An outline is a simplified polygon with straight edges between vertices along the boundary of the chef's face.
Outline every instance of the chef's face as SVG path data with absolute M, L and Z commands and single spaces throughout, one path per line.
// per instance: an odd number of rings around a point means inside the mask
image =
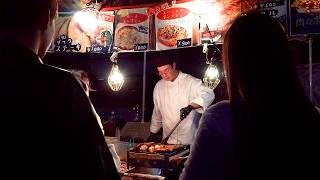
M 158 67 L 157 66 L 158 73 L 163 79 L 169 81 L 173 81 L 176 77 L 176 64 L 174 63 L 171 65 L 169 64 Z

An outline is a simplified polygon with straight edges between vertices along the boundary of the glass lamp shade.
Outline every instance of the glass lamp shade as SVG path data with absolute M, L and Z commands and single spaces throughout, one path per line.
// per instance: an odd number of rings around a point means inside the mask
M 114 64 L 113 63 L 111 71 L 108 77 L 108 84 L 113 91 L 119 91 L 121 89 L 124 82 L 124 78 L 119 69 L 118 65 Z
M 215 65 L 211 64 L 210 63 L 205 73 L 203 80 L 204 84 L 208 87 L 212 89 L 215 89 L 219 83 L 220 81 L 219 77 L 219 73 L 218 69 Z

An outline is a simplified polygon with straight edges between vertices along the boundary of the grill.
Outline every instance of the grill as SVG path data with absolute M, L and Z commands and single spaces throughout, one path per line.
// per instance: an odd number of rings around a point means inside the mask
M 188 155 L 190 151 L 190 145 L 175 145 L 178 147 L 173 149 L 175 150 L 165 152 L 151 153 L 145 152 L 141 152 L 136 148 L 132 149 L 127 152 L 127 161 L 128 169 L 133 168 L 131 167 L 138 168 L 155 168 L 160 170 L 160 175 L 166 176 L 168 172 L 170 169 L 174 169 L 176 165 L 176 160 L 180 158 Z

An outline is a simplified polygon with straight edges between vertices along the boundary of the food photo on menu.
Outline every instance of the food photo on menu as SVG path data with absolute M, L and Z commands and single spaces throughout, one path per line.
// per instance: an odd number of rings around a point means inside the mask
M 132 51 L 136 45 L 143 44 L 148 44 L 149 42 L 149 18 L 147 14 L 147 9 L 145 8 L 138 8 L 136 9 L 124 9 L 116 11 L 116 20 L 117 20 L 115 28 L 115 45 L 116 47 L 121 49 L 122 50 Z
M 296 8 L 296 10 L 300 13 L 309 13 L 318 12 L 319 14 L 320 10 L 320 0 L 293 0 L 291 6 L 292 7 Z
M 61 46 L 65 45 L 57 42 L 61 42 L 61 38 L 65 37 L 72 42 L 71 46 L 78 45 L 79 49 L 71 48 L 55 48 L 56 50 L 70 52 L 108 52 L 111 47 L 113 43 L 114 16 L 114 12 L 106 10 L 103 6 L 105 2 L 100 0 L 96 2 L 91 0 L 81 0 L 75 1 L 63 0 L 59 5 L 58 17 L 56 21 L 56 31 L 54 37 L 54 46 Z
M 155 15 L 155 20 L 156 42 L 156 49 L 159 50 L 177 48 L 177 40 L 190 39 L 192 42 L 194 20 L 193 15 L 190 9 L 192 4 L 188 3 L 180 3 L 182 4 L 177 4 L 172 7 L 163 10 L 159 12 Z

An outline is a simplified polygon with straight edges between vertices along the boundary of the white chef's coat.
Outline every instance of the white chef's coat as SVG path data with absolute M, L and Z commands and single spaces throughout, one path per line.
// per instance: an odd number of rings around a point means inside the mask
M 151 122 L 150 130 L 153 134 L 159 131 L 162 126 L 163 128 L 163 137 L 164 139 L 180 119 L 180 109 L 187 106 L 193 102 L 203 107 L 195 110 L 201 114 L 213 101 L 215 96 L 213 90 L 205 86 L 204 85 L 201 80 L 194 77 L 188 74 L 183 73 L 180 71 L 177 77 L 173 82 L 162 79 L 156 84 L 154 90 L 153 95 L 154 107 Z M 195 113 L 194 109 L 180 124 L 170 137 L 167 142 L 170 144 L 192 144 L 195 134 L 197 126 L 194 121 Z

